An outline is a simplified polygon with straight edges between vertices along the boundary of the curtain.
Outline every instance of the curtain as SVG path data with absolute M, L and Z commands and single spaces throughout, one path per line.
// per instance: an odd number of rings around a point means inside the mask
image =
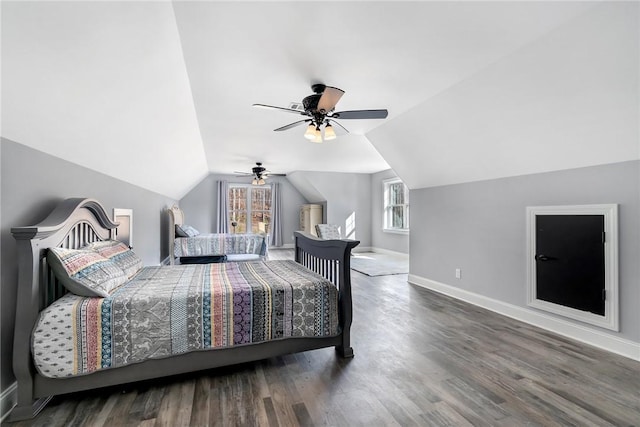
M 271 184 L 271 228 L 270 245 L 273 246 L 278 247 L 282 246 L 282 236 L 281 213 L 281 200 L 280 183 L 275 182 Z
M 217 209 L 218 213 L 217 217 L 216 230 L 217 233 L 229 233 L 229 213 L 228 215 L 229 203 L 228 197 L 229 189 L 228 182 L 225 180 L 217 181 Z

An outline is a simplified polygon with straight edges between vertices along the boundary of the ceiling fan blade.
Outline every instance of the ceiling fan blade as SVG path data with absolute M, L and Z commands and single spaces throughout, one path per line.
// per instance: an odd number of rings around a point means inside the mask
M 345 127 L 335 120 L 330 120 L 332 121 L 327 121 L 333 125 L 337 125 L 347 133 L 349 133 L 349 132 Z
M 361 110 L 343 111 L 334 113 L 331 117 L 338 119 L 385 119 L 388 115 L 388 111 L 385 109 L 381 109 L 377 110 Z
M 253 174 L 248 172 L 235 171 L 232 173 L 236 174 L 247 175 L 253 175 Z
M 300 125 L 307 122 L 311 122 L 311 119 L 306 119 L 300 121 L 294 122 L 276 129 L 273 130 L 276 131 L 281 131 L 289 129 Z
M 318 102 L 317 109 L 319 111 L 323 111 L 327 113 L 333 110 L 340 99 L 344 93 L 344 91 L 340 89 L 334 87 L 326 86 Z
M 307 115 L 306 112 L 294 109 L 282 107 L 273 106 L 264 104 L 253 104 L 252 106 L 254 107 L 266 109 L 275 109 L 298 114 L 303 115 Z

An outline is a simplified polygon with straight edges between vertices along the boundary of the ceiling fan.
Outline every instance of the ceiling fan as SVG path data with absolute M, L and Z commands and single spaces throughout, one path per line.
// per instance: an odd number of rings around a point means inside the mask
M 251 172 L 239 172 L 237 171 L 233 172 L 242 176 L 253 176 L 252 185 L 264 185 L 266 179 L 270 176 L 286 176 L 286 174 L 282 174 L 272 173 L 262 166 L 262 162 L 256 162 L 256 166 L 252 168 Z
M 252 104 L 255 107 L 280 110 L 297 114 L 309 117 L 302 120 L 294 122 L 273 130 L 276 131 L 282 131 L 307 123 L 308 125 L 304 137 L 314 142 L 319 143 L 323 142 L 323 138 L 321 128 L 324 124 L 324 140 L 331 140 L 336 138 L 335 132 L 331 124 L 336 124 L 346 132 L 349 131 L 335 119 L 385 119 L 388 115 L 387 109 L 341 111 L 335 112 L 335 106 L 345 92 L 338 88 L 318 83 L 311 86 L 314 94 L 308 96 L 303 99 L 301 104 L 292 104 L 291 108 L 273 106 L 264 104 Z

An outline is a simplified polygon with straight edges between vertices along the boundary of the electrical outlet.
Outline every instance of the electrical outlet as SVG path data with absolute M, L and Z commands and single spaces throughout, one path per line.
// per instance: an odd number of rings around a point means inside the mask
M 455 278 L 457 279 L 461 279 L 461 270 L 460 268 L 456 268 L 455 271 Z

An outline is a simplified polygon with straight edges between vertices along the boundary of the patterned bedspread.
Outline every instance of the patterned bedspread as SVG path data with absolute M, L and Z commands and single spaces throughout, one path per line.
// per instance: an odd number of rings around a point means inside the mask
M 194 237 L 176 237 L 174 243 L 174 257 L 203 256 L 231 254 L 251 254 L 266 255 L 266 244 L 264 235 L 256 234 L 201 234 Z
M 108 298 L 91 298 L 67 294 L 43 311 L 34 330 L 32 348 L 36 367 L 41 374 L 48 377 L 62 377 L 90 373 L 100 369 L 123 366 L 150 358 L 160 358 L 196 350 L 224 347 L 289 337 L 320 337 L 338 335 L 338 291 L 331 283 L 293 261 L 254 262 L 146 267 Z

